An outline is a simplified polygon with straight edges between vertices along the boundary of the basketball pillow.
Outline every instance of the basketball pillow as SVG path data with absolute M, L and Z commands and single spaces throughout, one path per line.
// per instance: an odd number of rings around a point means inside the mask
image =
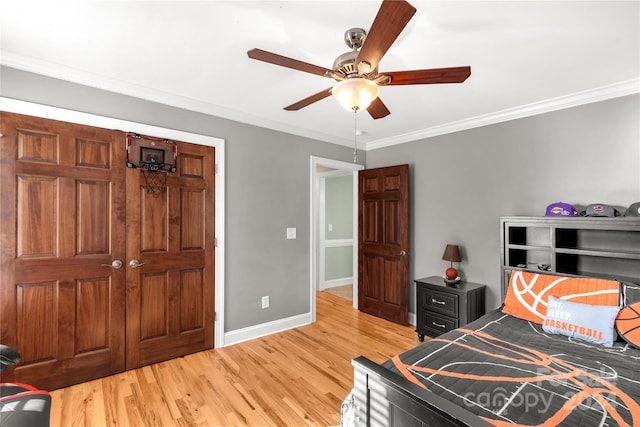
M 640 301 L 623 308 L 619 313 L 616 319 L 616 327 L 620 336 L 631 345 L 640 349 Z
M 547 310 L 547 302 L 549 295 L 563 300 L 592 305 L 609 306 L 619 306 L 620 284 L 616 281 L 582 277 L 575 277 L 557 276 L 514 270 L 511 275 L 502 311 L 513 316 L 536 323 L 542 324 L 545 318 Z

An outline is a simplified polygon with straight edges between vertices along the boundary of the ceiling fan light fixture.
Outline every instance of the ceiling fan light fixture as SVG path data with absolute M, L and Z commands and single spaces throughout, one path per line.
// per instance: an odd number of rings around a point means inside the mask
M 332 90 L 333 97 L 348 111 L 361 110 L 365 109 L 378 97 L 380 89 L 376 83 L 367 79 L 358 77 L 353 77 L 341 81 L 335 84 Z
M 380 85 L 421 85 L 428 84 L 461 83 L 471 75 L 471 66 L 424 69 L 378 73 L 378 65 L 383 57 L 396 40 L 417 11 L 408 1 L 383 0 L 368 34 L 363 28 L 350 28 L 345 34 L 344 40 L 351 51 L 342 54 L 335 59 L 332 69 L 319 66 L 256 48 L 247 51 L 249 58 L 339 81 L 333 86 L 283 108 L 288 111 L 296 111 L 333 95 L 345 109 L 356 112 L 365 108 L 374 120 L 380 119 L 389 115 L 390 111 L 378 97 Z

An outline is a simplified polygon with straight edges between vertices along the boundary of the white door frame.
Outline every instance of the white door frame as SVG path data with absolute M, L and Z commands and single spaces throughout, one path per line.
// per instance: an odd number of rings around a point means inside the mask
M 70 110 L 2 97 L 0 97 L 0 110 L 44 118 L 109 129 L 115 129 L 188 142 L 203 145 L 215 147 L 215 159 L 217 168 L 215 180 L 215 235 L 216 239 L 215 256 L 215 299 L 214 348 L 224 347 L 224 293 L 225 289 L 224 272 L 225 237 L 224 232 L 225 194 L 225 139 L 170 129 Z M 122 150 L 126 150 L 126 143 L 123 138 Z
M 364 169 L 364 165 L 329 159 L 315 156 L 310 156 L 310 192 L 311 196 L 310 201 L 310 295 L 311 322 L 316 322 L 316 290 L 318 289 L 319 271 L 319 252 L 321 235 L 322 229 L 320 207 L 322 204 L 320 199 L 325 196 L 321 190 L 321 179 L 324 172 L 318 172 L 319 167 L 338 170 L 353 174 L 353 243 L 353 307 L 358 308 L 358 285 L 358 208 L 358 171 Z

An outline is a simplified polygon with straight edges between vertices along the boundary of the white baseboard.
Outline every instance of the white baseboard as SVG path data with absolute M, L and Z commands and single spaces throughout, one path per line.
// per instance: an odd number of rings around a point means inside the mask
M 348 277 L 344 278 L 341 278 L 325 281 L 320 284 L 320 289 L 318 290 L 324 290 L 335 287 L 353 284 L 353 277 Z
M 224 336 L 224 347 L 250 340 L 291 329 L 310 324 L 311 323 L 311 312 L 299 315 L 290 317 L 249 327 L 239 329 L 232 331 L 226 332 Z
M 261 324 L 224 333 L 224 347 L 258 338 L 291 329 L 311 324 L 311 313 L 307 313 Z M 412 325 L 416 326 L 416 314 L 408 312 L 408 322 Z
M 416 326 L 417 322 L 416 321 L 416 314 L 414 313 L 409 312 L 408 315 L 408 321 L 410 325 Z

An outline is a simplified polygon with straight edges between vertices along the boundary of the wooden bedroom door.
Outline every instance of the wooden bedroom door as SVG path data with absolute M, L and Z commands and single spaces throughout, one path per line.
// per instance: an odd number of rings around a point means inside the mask
M 138 169 L 127 169 L 127 322 L 126 365 L 129 369 L 211 348 L 214 344 L 214 241 L 214 228 L 215 148 L 185 143 L 178 143 L 178 157 L 177 172 L 169 175 L 166 192 L 154 195 L 147 192 L 142 174 Z M 137 260 L 139 267 L 132 266 Z
M 389 167 L 363 170 L 359 172 L 359 203 L 358 222 L 359 226 L 358 241 L 359 246 L 358 269 L 358 294 L 359 310 L 404 325 L 408 324 L 408 249 L 409 241 L 408 204 L 409 200 L 408 185 L 408 164 Z
M 125 191 L 123 179 L 125 164 L 124 138 L 121 132 L 2 112 L 0 119 L 0 172 L 1 176 L 0 197 L 0 342 L 18 349 L 22 357 L 17 368 L 3 377 L 3 381 L 23 382 L 49 390 L 122 371 L 125 360 L 125 268 L 114 268 L 125 258 Z

